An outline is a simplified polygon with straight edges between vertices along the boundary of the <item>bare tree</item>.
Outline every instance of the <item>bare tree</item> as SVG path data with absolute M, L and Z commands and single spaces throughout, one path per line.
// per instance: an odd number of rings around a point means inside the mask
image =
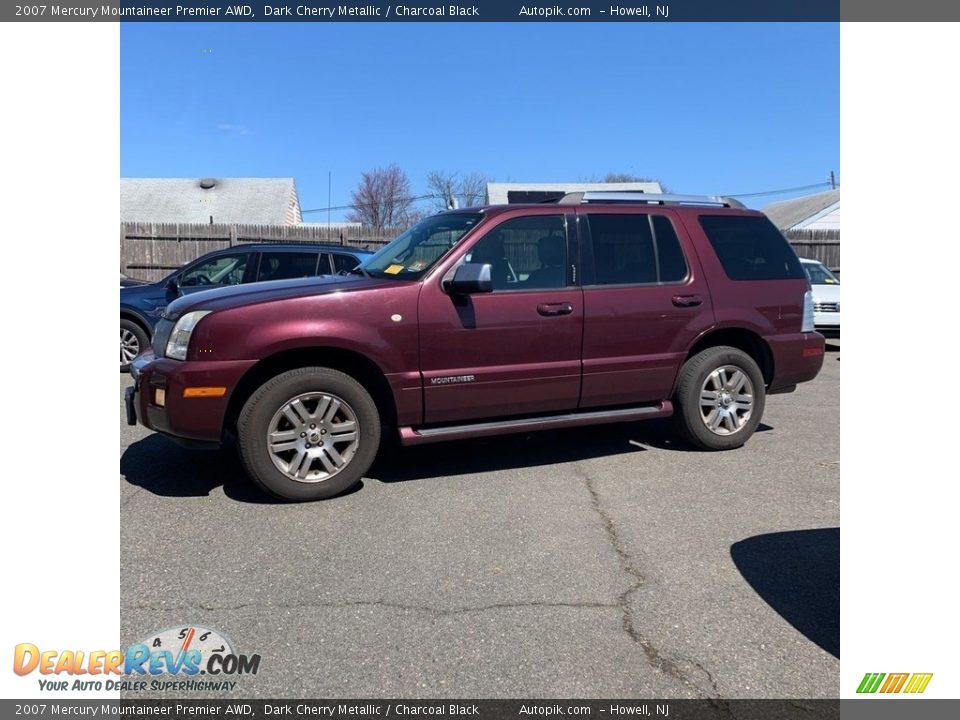
M 433 205 L 439 210 L 451 209 L 453 200 L 457 195 L 459 181 L 457 173 L 452 173 L 434 170 L 427 175 L 427 185 L 428 193 L 434 196 L 432 200 Z
M 482 173 L 477 172 L 473 172 L 466 175 L 461 179 L 459 187 L 459 193 L 462 207 L 468 207 L 477 206 L 483 204 L 486 200 L 486 187 L 489 180 L 487 176 Z
M 485 201 L 487 178 L 483 173 L 473 172 L 462 176 L 455 172 L 431 171 L 427 177 L 427 185 L 429 193 L 434 196 L 433 201 L 436 208 L 441 210 L 448 209 L 452 206 L 452 201 L 455 197 L 459 207 L 468 207 L 480 205 Z
M 394 163 L 385 168 L 379 168 L 362 173 L 360 184 L 352 194 L 351 202 L 354 207 L 347 217 L 350 222 L 360 222 L 376 231 L 405 226 L 409 221 L 409 214 L 414 201 L 412 197 L 410 181 L 405 172 Z

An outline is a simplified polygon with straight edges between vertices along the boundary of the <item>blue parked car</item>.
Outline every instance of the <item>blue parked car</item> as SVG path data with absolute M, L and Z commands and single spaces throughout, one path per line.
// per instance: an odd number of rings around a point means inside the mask
M 120 370 L 127 371 L 131 362 L 149 343 L 153 328 L 163 310 L 170 302 L 184 294 L 237 284 L 346 273 L 372 254 L 365 250 L 337 245 L 264 243 L 239 246 L 215 251 L 204 255 L 158 282 L 126 285 L 121 280 L 120 297 Z

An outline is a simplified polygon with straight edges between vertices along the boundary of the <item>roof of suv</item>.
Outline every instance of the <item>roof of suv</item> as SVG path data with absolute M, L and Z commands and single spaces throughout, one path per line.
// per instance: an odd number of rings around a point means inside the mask
M 492 217 L 509 211 L 520 210 L 547 210 L 556 208 L 587 207 L 594 209 L 605 209 L 631 207 L 639 209 L 660 208 L 668 207 L 676 210 L 693 211 L 707 210 L 720 213 L 733 211 L 739 214 L 747 213 L 761 215 L 760 211 L 747 208 L 733 198 L 714 196 L 695 196 L 643 193 L 612 192 L 610 193 L 572 193 L 553 201 L 538 203 L 519 203 L 515 204 L 478 206 L 445 211 L 441 214 L 473 213 L 480 212 Z

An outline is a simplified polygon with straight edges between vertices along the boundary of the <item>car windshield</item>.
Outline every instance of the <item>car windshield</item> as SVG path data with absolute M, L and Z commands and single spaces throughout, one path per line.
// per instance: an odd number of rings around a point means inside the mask
M 403 233 L 361 264 L 360 271 L 377 278 L 393 278 L 405 280 L 415 280 L 421 277 L 484 218 L 481 213 L 455 213 L 437 215 L 427 218 Z
M 840 280 L 823 265 L 819 263 L 803 263 L 804 269 L 812 285 L 840 285 Z

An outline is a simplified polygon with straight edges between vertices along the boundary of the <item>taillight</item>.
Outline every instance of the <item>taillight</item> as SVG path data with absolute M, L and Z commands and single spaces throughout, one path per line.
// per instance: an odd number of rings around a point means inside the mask
M 807 290 L 804 296 L 803 309 L 803 317 L 802 321 L 801 332 L 812 332 L 815 330 L 813 296 L 812 290 Z

